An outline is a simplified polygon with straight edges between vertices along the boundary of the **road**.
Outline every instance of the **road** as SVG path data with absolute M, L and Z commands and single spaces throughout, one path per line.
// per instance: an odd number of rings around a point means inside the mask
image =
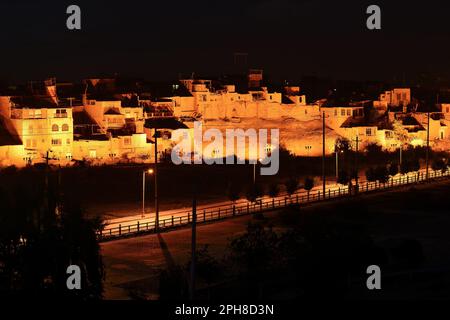
M 368 212 L 364 211 L 354 215 L 347 215 L 341 219 L 347 224 L 357 224 L 368 228 L 376 243 L 383 243 L 390 239 L 405 237 L 419 240 L 422 244 L 427 258 L 425 267 L 440 266 L 447 262 L 450 248 L 450 234 L 448 230 L 450 223 L 450 217 L 447 210 L 450 198 L 446 197 L 450 190 L 450 185 L 448 181 L 419 185 L 413 195 L 405 188 L 383 193 L 372 193 L 356 199 L 369 208 Z M 106 270 L 105 299 L 127 299 L 139 296 L 149 299 L 157 299 L 159 278 L 160 271 L 175 265 L 185 265 L 190 257 L 191 229 L 185 228 L 165 233 L 153 234 L 101 243 L 101 248 Z M 227 254 L 230 240 L 244 233 L 249 221 L 253 219 L 251 214 L 210 224 L 199 225 L 197 232 L 198 248 L 208 244 L 208 252 L 220 261 Z M 277 230 L 285 230 L 277 212 L 270 212 L 264 215 Z M 400 286 L 401 293 L 407 297 L 414 292 L 422 297 L 427 297 L 431 289 L 422 287 L 415 291 L 410 292 Z M 317 212 L 317 208 L 335 207 L 335 203 L 325 202 L 312 205 L 303 209 L 305 213 L 310 212 Z M 382 292 L 388 296 L 398 297 L 397 290 L 390 294 L 386 287 Z
M 104 232 L 106 234 L 112 230 L 117 232 L 119 227 L 126 231 L 128 227 L 135 226 L 139 223 L 140 227 L 150 226 L 151 229 L 155 224 L 155 212 L 147 212 L 143 217 L 142 214 L 132 215 L 125 217 L 110 219 L 106 220 Z M 160 225 L 162 225 L 164 220 L 170 224 L 173 219 L 175 223 L 181 219 L 189 219 L 187 218 L 191 213 L 193 207 L 187 207 L 170 210 L 160 211 L 159 216 Z M 223 201 L 212 204 L 200 205 L 197 206 L 197 211 L 200 215 L 204 210 L 211 211 L 219 211 L 219 209 L 223 212 L 227 209 L 229 210 L 233 203 L 230 201 Z M 348 193 L 348 186 L 338 185 L 334 183 L 325 185 L 327 192 L 344 193 Z M 241 199 L 235 202 L 236 207 L 243 206 L 255 206 L 255 203 L 250 202 L 245 199 Z M 412 172 L 406 175 L 396 175 L 393 179 L 404 178 L 413 179 L 417 177 L 417 172 Z M 279 201 L 284 202 L 289 196 L 284 193 L 274 198 L 276 203 Z M 307 198 L 307 192 L 302 189 L 298 189 L 294 196 L 296 196 Z M 318 185 L 313 188 L 310 193 L 313 194 L 322 190 L 322 185 Z M 265 196 L 259 199 L 261 200 L 270 201 L 271 197 Z M 425 169 L 419 170 L 419 173 L 424 176 L 425 174 Z M 360 181 L 362 186 L 366 181 Z

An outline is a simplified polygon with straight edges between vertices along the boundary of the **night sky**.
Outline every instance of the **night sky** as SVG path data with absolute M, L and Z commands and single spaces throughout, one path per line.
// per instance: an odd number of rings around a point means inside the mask
M 214 75 L 233 72 L 233 52 L 248 52 L 248 67 L 261 68 L 274 79 L 297 79 L 304 75 L 362 80 L 390 80 L 404 76 L 412 77 L 422 72 L 445 77 L 450 77 L 450 1 L 402 1 L 270 0 L 239 0 L 217 1 L 212 0 L 120 1 L 46 1 L 0 0 L 0 35 L 2 40 L 1 53 L 0 78 L 9 81 L 21 81 L 55 76 L 61 80 L 77 80 L 85 77 L 118 74 L 157 80 L 173 79 L 182 74 Z M 82 12 L 82 31 L 71 31 L 66 28 L 66 7 L 71 4 L 80 5 Z M 366 7 L 371 4 L 380 5 L 382 12 L 382 31 L 371 31 L 366 28 Z

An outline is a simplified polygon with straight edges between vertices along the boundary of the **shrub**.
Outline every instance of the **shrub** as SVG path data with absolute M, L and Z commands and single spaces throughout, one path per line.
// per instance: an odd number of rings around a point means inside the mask
M 376 180 L 377 180 L 381 183 L 385 183 L 388 182 L 389 178 L 389 173 L 386 167 L 387 166 L 378 166 L 375 170 L 375 174 Z
M 389 175 L 393 176 L 397 175 L 399 170 L 398 169 L 398 164 L 396 163 L 391 163 L 389 167 Z
M 269 185 L 268 195 L 272 198 L 274 198 L 279 194 L 280 190 L 280 189 L 277 183 L 273 183 Z
M 299 186 L 299 183 L 297 178 L 291 177 L 293 178 L 289 178 L 285 183 L 286 190 L 289 195 L 291 196 L 297 190 Z
M 375 170 L 372 168 L 370 168 L 366 170 L 366 173 L 365 171 L 367 181 L 372 182 L 377 180 L 376 177 Z
M 340 172 L 339 170 L 338 176 L 337 183 L 344 185 L 347 185 L 350 181 L 350 177 L 346 170 L 341 170 Z

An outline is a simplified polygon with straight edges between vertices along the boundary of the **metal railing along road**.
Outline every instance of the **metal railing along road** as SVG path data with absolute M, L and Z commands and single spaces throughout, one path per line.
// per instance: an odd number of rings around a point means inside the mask
M 291 195 L 283 195 L 267 199 L 259 199 L 255 202 L 237 203 L 225 206 L 213 206 L 201 209 L 197 209 L 197 223 L 204 223 L 217 221 L 231 217 L 246 215 L 261 212 L 274 210 L 297 204 L 305 204 L 348 196 L 351 194 L 383 190 L 442 178 L 446 177 L 450 177 L 450 171 L 442 172 L 441 170 L 435 171 L 430 169 L 428 180 L 426 177 L 426 173 L 421 171 L 411 174 L 389 179 L 386 183 L 362 181 L 357 189 L 354 185 L 350 192 L 347 186 L 327 189 L 324 195 L 322 190 L 317 190 L 309 192 L 304 191 L 295 193 Z M 109 240 L 122 237 L 137 235 L 143 233 L 150 233 L 156 231 L 155 222 L 151 221 L 142 223 L 138 221 L 137 223 L 122 225 L 120 224 L 116 227 L 108 227 L 108 225 L 102 230 L 98 232 L 98 237 L 100 241 Z M 192 220 L 192 211 L 183 211 L 175 212 L 168 218 L 160 219 L 158 228 L 160 231 L 184 226 L 191 224 Z

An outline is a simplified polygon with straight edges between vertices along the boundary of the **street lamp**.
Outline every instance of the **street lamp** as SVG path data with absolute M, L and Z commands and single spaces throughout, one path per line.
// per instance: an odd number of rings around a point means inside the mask
M 142 181 L 142 213 L 141 217 L 144 218 L 145 212 L 145 190 L 146 174 L 153 174 L 153 169 L 143 170 Z

